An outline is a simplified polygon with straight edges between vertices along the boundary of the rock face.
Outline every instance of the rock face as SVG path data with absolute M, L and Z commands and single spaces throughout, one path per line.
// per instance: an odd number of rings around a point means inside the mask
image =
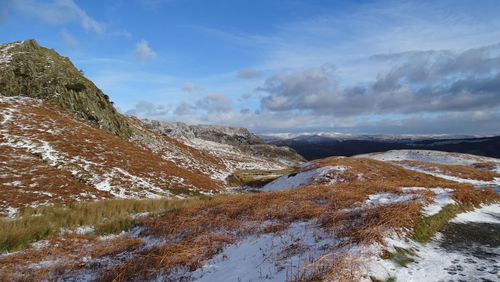
M 280 147 L 273 145 L 266 144 L 261 138 L 244 128 L 222 126 L 200 125 L 190 125 L 178 122 L 172 123 L 149 120 L 142 120 L 145 127 L 153 130 L 170 137 L 187 141 L 195 139 L 200 139 L 217 143 L 230 145 L 235 147 L 243 153 L 253 156 L 279 162 L 288 166 L 292 166 L 304 162 L 304 158 L 289 147 Z
M 80 72 L 67 57 L 60 56 L 55 50 L 42 47 L 33 39 L 0 45 L 0 95 L 7 96 L 25 96 L 44 100 L 62 107 L 88 122 L 110 133 L 126 138 L 131 137 L 131 130 L 128 124 L 121 115 L 117 112 L 107 96 Z
M 158 131 L 165 135 L 176 138 L 183 138 L 190 139 L 197 138 L 218 143 L 233 145 L 246 145 L 265 144 L 264 141 L 244 128 L 222 126 L 200 125 L 190 125 L 180 122 L 170 123 L 144 119 L 143 122 L 146 127 Z

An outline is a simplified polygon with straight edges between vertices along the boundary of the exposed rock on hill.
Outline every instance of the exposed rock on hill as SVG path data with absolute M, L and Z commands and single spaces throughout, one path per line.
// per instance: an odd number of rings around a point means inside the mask
M 89 122 L 110 133 L 126 138 L 130 137 L 131 131 L 127 123 L 113 106 L 108 97 L 89 80 L 85 78 L 82 74 L 71 62 L 69 58 L 61 56 L 54 50 L 41 47 L 34 39 L 0 45 L 0 95 L 7 96 L 25 96 L 44 100 L 60 106 Z
M 190 125 L 178 122 L 172 123 L 149 120 L 142 120 L 145 127 L 151 129 L 164 135 L 184 141 L 187 144 L 199 148 L 199 140 L 203 140 L 216 143 L 225 144 L 233 146 L 243 154 L 247 154 L 258 158 L 262 158 L 280 163 L 286 166 L 294 166 L 306 160 L 289 147 L 280 147 L 266 144 L 261 138 L 244 128 L 223 126 L 201 125 Z
M 224 126 L 200 125 L 190 125 L 180 122 L 170 123 L 144 119 L 143 122 L 147 128 L 153 129 L 171 137 L 190 139 L 197 138 L 209 141 L 232 145 L 245 145 L 264 144 L 263 140 L 254 134 L 243 128 Z

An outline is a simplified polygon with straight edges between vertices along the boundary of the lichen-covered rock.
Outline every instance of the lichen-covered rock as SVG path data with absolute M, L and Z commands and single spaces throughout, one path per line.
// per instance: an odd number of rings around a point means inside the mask
M 55 50 L 41 47 L 34 39 L 0 45 L 0 95 L 7 96 L 25 96 L 44 100 L 62 107 L 88 122 L 108 132 L 128 139 L 132 134 L 129 125 L 121 115 L 116 111 L 108 97 L 80 72 L 67 57 L 60 56 Z

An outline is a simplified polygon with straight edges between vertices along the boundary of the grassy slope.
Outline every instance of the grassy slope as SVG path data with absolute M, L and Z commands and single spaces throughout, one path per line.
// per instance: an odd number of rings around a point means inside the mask
M 147 249 L 140 247 L 140 242 L 127 243 L 130 238 L 123 238 L 123 243 L 115 242 L 118 247 L 112 253 L 104 252 L 107 259 L 112 260 L 121 253 L 127 253 L 128 259 L 107 268 L 98 268 L 104 280 L 123 280 L 152 279 L 159 273 L 178 279 L 183 278 L 174 276 L 177 268 L 196 269 L 227 245 L 238 241 L 252 234 L 271 233 L 285 229 L 293 222 L 312 221 L 317 227 L 336 232 L 336 238 L 343 238 L 337 247 L 347 246 L 351 244 L 366 245 L 382 241 L 389 231 L 416 230 L 415 236 L 422 238 L 430 236 L 450 217 L 448 213 L 430 219 L 421 217 L 422 202 L 429 201 L 433 195 L 427 191 L 412 191 L 418 195 L 417 200 L 367 207 L 363 204 L 370 194 L 387 193 L 403 194 L 401 187 L 409 186 L 432 187 L 440 186 L 453 188 L 452 196 L 460 206 L 474 206 L 499 200 L 499 196 L 490 190 L 476 190 L 470 185 L 439 179 L 432 176 L 404 169 L 387 163 L 364 159 L 329 159 L 323 161 L 322 165 L 348 165 L 351 173 L 361 173 L 365 175 L 364 181 L 354 180 L 350 182 L 324 186 L 317 185 L 279 192 L 226 196 L 219 196 L 208 201 L 197 201 L 158 217 L 148 219 L 141 223 L 143 228 L 139 238 L 156 238 L 161 242 Z M 344 277 L 354 279 L 353 272 L 345 271 L 354 268 L 358 264 L 348 264 L 349 260 L 343 256 L 334 255 L 321 258 L 303 271 L 309 279 L 319 279 Z M 33 261 L 25 258 L 25 253 L 19 253 L 0 260 L 4 270 L 13 273 L 20 270 L 25 271 L 32 277 L 39 275 L 52 275 L 57 278 L 61 273 L 50 267 L 43 269 L 27 269 L 26 265 Z M 44 257 L 37 248 L 30 251 L 38 254 L 35 259 L 39 261 L 68 252 L 79 252 L 88 245 L 89 238 L 63 239 L 72 243 L 71 249 L 58 251 L 54 250 Z M 81 259 L 70 257 L 61 263 L 64 267 L 64 273 L 81 267 Z M 97 252 L 99 244 L 92 242 L 92 252 Z M 53 243 L 62 239 L 54 238 Z M 85 243 L 75 243 L 79 240 Z
M 17 100 L 7 101 L 0 101 L 0 111 L 15 110 L 11 118 L 3 124 L 0 136 L 0 160 L 5 163 L 0 168 L 0 174 L 4 175 L 0 181 L 0 188 L 5 192 L 0 195 L 0 213 L 5 211 L 7 206 L 22 208 L 33 204 L 50 203 L 63 203 L 79 200 L 88 200 L 94 198 L 112 198 L 110 193 L 96 189 L 95 185 L 106 178 L 114 190 L 124 189 L 123 196 L 142 196 L 149 192 L 164 195 L 180 193 L 191 194 L 188 190 L 220 192 L 223 183 L 213 180 L 203 172 L 185 168 L 163 158 L 149 149 L 88 125 L 69 115 L 61 108 L 34 100 L 24 101 Z M 168 145 L 171 141 L 161 136 L 156 137 Z M 49 153 L 58 159 L 53 160 L 44 155 Z M 155 191 L 147 191 L 152 186 L 159 188 Z M 191 154 L 196 157 L 196 150 L 192 149 Z M 203 161 L 212 161 L 207 157 Z M 175 142 L 169 147 L 175 147 Z
M 141 218 L 137 218 L 137 214 L 146 213 L 150 215 L 161 214 L 188 207 L 203 202 L 207 197 L 201 198 L 193 198 L 184 200 L 178 199 L 146 199 L 142 200 L 132 199 L 115 199 L 92 202 L 74 203 L 67 205 L 45 206 L 46 207 L 31 208 L 24 210 L 19 216 L 14 219 L 0 219 L 0 252 L 9 251 L 15 251 L 25 247 L 32 242 L 57 236 L 63 229 L 72 230 L 81 227 L 93 227 L 93 235 L 102 235 L 119 233 L 123 230 L 127 230 L 141 221 Z

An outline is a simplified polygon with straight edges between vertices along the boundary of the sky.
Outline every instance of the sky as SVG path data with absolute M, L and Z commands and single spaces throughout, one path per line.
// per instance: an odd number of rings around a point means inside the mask
M 144 118 L 200 124 L 212 124 L 245 127 L 257 133 L 312 132 L 320 131 L 383 134 L 500 134 L 500 3 L 496 0 L 387 1 L 245 0 L 46 0 L 0 0 L 0 43 L 34 38 L 42 45 L 70 58 L 79 69 L 112 99 L 121 112 Z

